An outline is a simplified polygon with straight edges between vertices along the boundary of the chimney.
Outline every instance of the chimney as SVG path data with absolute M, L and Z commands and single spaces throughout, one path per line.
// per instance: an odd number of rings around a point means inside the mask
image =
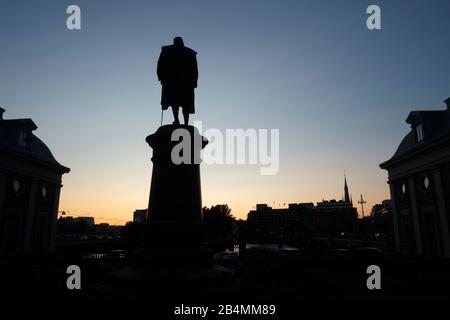
M 446 102 L 447 110 L 450 110 L 450 97 L 445 100 L 444 99 L 445 104 Z
M 3 114 L 6 110 L 1 107 L 0 108 L 0 120 L 3 120 Z

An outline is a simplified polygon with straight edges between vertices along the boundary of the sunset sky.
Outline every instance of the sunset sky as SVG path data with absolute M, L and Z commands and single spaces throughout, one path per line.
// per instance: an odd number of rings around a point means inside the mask
M 32 118 L 39 127 L 34 133 L 48 145 L 59 162 L 71 168 L 71 172 L 64 176 L 60 207 L 71 215 L 92 215 L 99 222 L 122 224 L 132 219 L 133 210 L 147 207 L 151 174 L 151 151 L 144 138 L 158 129 L 160 121 L 160 86 L 156 76 L 156 64 L 162 45 L 170 44 L 174 36 L 183 36 L 186 45 L 198 51 L 199 84 L 196 94 L 196 113 L 191 119 L 203 121 L 203 128 L 280 129 L 280 169 L 277 175 L 261 177 L 259 165 L 201 165 L 203 205 L 228 204 L 237 218 L 244 218 L 257 202 L 277 207 L 285 203 L 318 201 L 342 197 L 344 169 L 354 201 L 362 193 L 367 201 L 367 210 L 388 197 L 387 173 L 379 168 L 379 164 L 391 157 L 403 137 L 409 130 L 405 120 L 410 110 L 444 109 L 442 101 L 450 95 L 450 32 L 450 1 L 255 1 L 130 1 L 82 0 L 24 1 L 0 0 L 0 106 L 6 109 L 5 118 Z M 82 30 L 69 31 L 66 27 L 66 7 L 74 3 L 81 7 Z M 381 30 L 368 31 L 366 8 L 373 3 L 381 7 Z M 165 124 L 172 120 L 171 112 L 164 112 Z

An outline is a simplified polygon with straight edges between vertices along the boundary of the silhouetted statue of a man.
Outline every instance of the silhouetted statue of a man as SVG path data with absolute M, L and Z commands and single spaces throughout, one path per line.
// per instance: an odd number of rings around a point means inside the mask
M 165 111 L 169 106 L 172 107 L 174 118 L 174 124 L 179 124 L 178 112 L 180 107 L 182 108 L 184 123 L 188 124 L 190 114 L 195 112 L 194 97 L 194 90 L 197 86 L 198 74 L 196 55 L 196 51 L 184 46 L 182 37 L 175 37 L 173 41 L 173 45 L 163 46 L 158 62 L 157 71 L 158 78 L 162 85 L 161 107 Z

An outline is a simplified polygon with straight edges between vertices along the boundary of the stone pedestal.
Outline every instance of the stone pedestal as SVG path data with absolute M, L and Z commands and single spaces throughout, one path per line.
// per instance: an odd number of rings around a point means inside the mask
M 200 151 L 207 143 L 195 127 L 179 125 L 167 125 L 161 127 L 153 134 L 148 136 L 146 140 L 153 150 L 152 162 L 153 168 L 149 201 L 148 218 L 143 237 L 143 246 L 131 257 L 130 266 L 109 274 L 104 282 L 94 286 L 95 291 L 112 297 L 125 295 L 129 296 L 155 293 L 158 299 L 172 299 L 176 293 L 178 297 L 193 296 L 209 296 L 211 292 L 224 291 L 221 287 L 225 286 L 229 287 L 234 274 L 228 269 L 214 265 L 212 261 L 212 254 L 206 244 L 206 226 L 202 219 L 201 185 L 200 176 Z M 172 141 L 173 134 L 183 134 L 192 142 L 184 146 L 190 146 L 190 150 L 183 149 L 191 154 L 189 163 L 175 164 L 171 153 L 180 142 L 178 138 Z M 150 293 L 149 286 L 154 289 Z
M 161 127 L 153 134 L 148 136 L 146 140 L 153 150 L 152 162 L 153 168 L 148 209 L 148 219 L 144 237 L 144 247 L 136 253 L 133 259 L 133 264 L 149 266 L 169 266 L 173 265 L 192 266 L 204 266 L 211 263 L 211 254 L 206 245 L 206 227 L 202 219 L 202 206 L 200 172 L 200 151 L 207 144 L 207 140 L 203 138 L 195 127 L 179 125 L 167 125 Z M 184 158 L 187 163 L 177 163 L 176 155 L 183 155 L 183 152 L 188 152 L 189 157 Z M 180 145 L 185 147 L 182 151 Z
M 174 125 L 166 125 L 159 128 L 154 134 L 150 135 L 145 139 L 153 150 L 153 154 L 152 158 L 153 166 L 149 204 L 149 221 L 202 221 L 202 207 L 200 175 L 200 153 L 202 148 L 206 146 L 207 140 L 201 136 L 196 128 L 192 126 Z M 183 153 L 183 151 L 189 151 L 185 158 L 189 163 L 173 163 L 180 161 L 174 157 Z M 191 148 L 185 148 L 179 153 L 180 146 L 186 146 Z

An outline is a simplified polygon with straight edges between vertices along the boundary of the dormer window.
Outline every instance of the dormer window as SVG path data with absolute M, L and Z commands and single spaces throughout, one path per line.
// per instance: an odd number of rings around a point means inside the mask
M 416 141 L 418 142 L 422 142 L 424 139 L 423 128 L 422 124 L 418 124 L 418 126 L 417 124 L 415 128 L 416 134 Z
M 28 136 L 26 132 L 22 131 L 20 131 L 19 134 L 19 142 L 18 142 L 20 147 L 25 148 L 26 148 L 27 140 Z

